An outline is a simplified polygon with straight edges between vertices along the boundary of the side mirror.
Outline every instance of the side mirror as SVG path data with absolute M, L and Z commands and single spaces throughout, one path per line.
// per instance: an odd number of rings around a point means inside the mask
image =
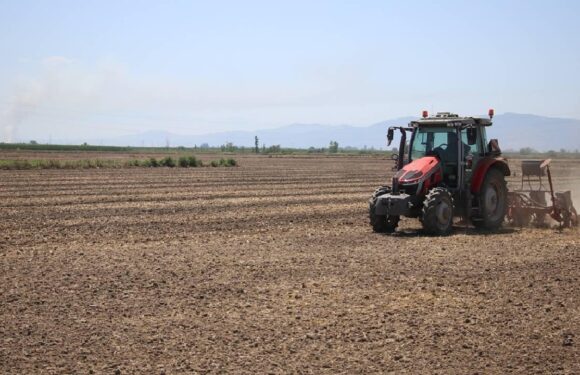
M 390 146 L 392 141 L 394 137 L 394 129 L 390 128 L 389 127 L 387 134 L 387 146 Z
M 491 139 L 488 144 L 488 151 L 491 153 L 501 153 L 501 148 L 500 150 L 499 144 L 497 139 Z
M 466 128 L 468 145 L 475 145 L 477 141 L 477 128 L 468 128 L 467 130 Z

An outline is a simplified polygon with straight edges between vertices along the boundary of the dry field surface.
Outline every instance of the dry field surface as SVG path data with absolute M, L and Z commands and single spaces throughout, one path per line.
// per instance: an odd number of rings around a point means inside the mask
M 367 217 L 367 199 L 376 186 L 385 180 L 392 162 L 375 157 L 245 157 L 238 157 L 239 168 L 0 171 L 0 373 L 6 374 L 285 373 L 580 373 L 580 231 L 572 230 L 507 228 L 496 234 L 482 234 L 459 226 L 449 238 L 424 237 L 417 220 L 403 220 L 400 233 L 393 235 L 372 234 Z M 556 161 L 553 168 L 561 187 L 580 187 L 580 162 Z

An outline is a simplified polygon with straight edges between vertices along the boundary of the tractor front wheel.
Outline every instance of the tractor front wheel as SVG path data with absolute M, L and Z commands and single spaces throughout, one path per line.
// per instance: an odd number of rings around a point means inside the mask
M 369 202 L 369 213 L 370 223 L 372 227 L 374 232 L 381 233 L 393 233 L 398 225 L 399 220 L 399 216 L 389 215 L 390 216 L 380 215 L 376 215 L 375 210 L 377 199 L 380 196 L 391 192 L 391 188 L 387 186 L 381 186 L 374 192 Z
M 479 202 L 480 216 L 478 220 L 472 222 L 478 228 L 490 230 L 496 230 L 502 225 L 507 211 L 507 188 L 504 174 L 499 170 L 495 168 L 489 170 L 482 184 L 479 197 Z
M 429 192 L 424 201 L 423 206 L 421 220 L 424 230 L 429 234 L 442 236 L 450 233 L 452 229 L 453 213 L 453 202 L 451 194 L 445 188 L 434 188 Z

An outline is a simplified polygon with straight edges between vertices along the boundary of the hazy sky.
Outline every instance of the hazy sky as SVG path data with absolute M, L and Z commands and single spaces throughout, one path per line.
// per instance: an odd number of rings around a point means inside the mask
M 419 114 L 422 109 L 448 110 L 465 114 L 484 114 L 490 106 L 498 113 L 513 112 L 580 118 L 580 1 L 150 1 L 46 1 L 0 0 L 0 123 L 3 139 L 56 139 L 92 135 L 104 137 L 155 129 L 194 134 L 221 130 L 270 128 L 298 122 L 310 123 L 367 125 L 391 118 Z

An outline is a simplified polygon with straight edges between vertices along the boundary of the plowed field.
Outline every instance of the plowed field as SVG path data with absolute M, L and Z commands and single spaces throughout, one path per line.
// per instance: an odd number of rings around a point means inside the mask
M 580 231 L 508 227 L 498 233 L 484 234 L 458 226 L 450 237 L 424 237 L 417 220 L 403 219 L 400 232 L 394 235 L 372 234 L 367 218 L 368 198 L 374 188 L 387 180 L 392 162 L 376 157 L 237 157 L 240 167 L 230 168 L 0 171 L 0 373 L 11 374 L 272 373 L 580 373 Z M 580 162 L 555 161 L 556 187 L 580 189 Z

